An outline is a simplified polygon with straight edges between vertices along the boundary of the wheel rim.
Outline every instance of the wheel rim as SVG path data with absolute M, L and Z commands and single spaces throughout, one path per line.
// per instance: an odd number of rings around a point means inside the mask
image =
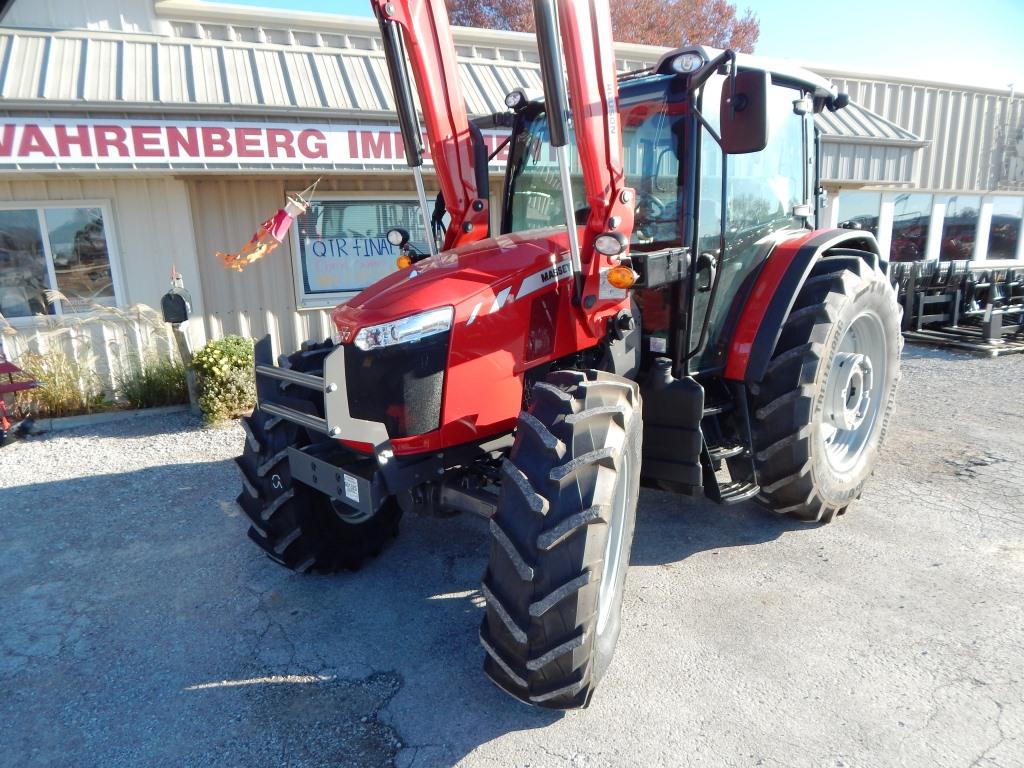
M 629 460 L 624 454 L 612 508 L 612 515 L 610 520 L 599 589 L 597 627 L 597 634 L 602 636 L 613 613 L 613 605 L 619 574 L 622 568 L 623 551 L 625 543 L 625 533 L 631 469 Z
M 331 506 L 338 518 L 349 524 L 360 524 L 370 519 L 375 514 L 353 508 L 344 503 L 334 499 L 330 499 Z
M 854 319 L 846 330 L 834 355 L 825 383 L 824 407 L 819 435 L 824 454 L 830 466 L 837 472 L 845 472 L 855 466 L 870 445 L 878 417 L 884 403 L 887 359 L 885 330 L 881 318 L 873 312 L 865 312 Z

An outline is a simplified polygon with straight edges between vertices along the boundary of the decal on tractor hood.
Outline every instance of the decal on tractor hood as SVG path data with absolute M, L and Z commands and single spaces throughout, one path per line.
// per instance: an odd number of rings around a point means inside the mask
M 497 312 L 504 306 L 514 300 L 520 299 L 545 287 L 571 275 L 571 262 L 568 258 L 542 269 L 524 278 L 517 291 L 513 293 L 510 286 L 496 294 L 490 309 L 482 314 L 491 314 Z M 467 321 L 467 325 L 472 325 L 477 318 L 483 303 L 479 302 L 474 307 Z
M 527 276 L 523 281 L 516 293 L 517 300 L 544 287 L 550 283 L 557 282 L 571 274 L 571 262 L 568 258 Z

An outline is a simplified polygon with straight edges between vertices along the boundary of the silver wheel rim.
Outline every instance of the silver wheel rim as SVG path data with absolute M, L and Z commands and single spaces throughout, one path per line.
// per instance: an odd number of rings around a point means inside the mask
M 824 404 L 819 434 L 819 439 L 825 458 L 835 472 L 845 472 L 856 466 L 869 446 L 884 399 L 884 385 L 887 373 L 886 336 L 882 319 L 874 312 L 864 312 L 853 320 L 846 330 L 834 355 L 825 382 Z
M 629 494 L 628 490 L 631 470 L 629 462 L 624 455 L 618 483 L 611 511 L 612 515 L 608 525 L 608 534 L 599 589 L 597 625 L 597 634 L 602 636 L 611 617 L 618 576 L 622 567 L 623 549 L 625 542 L 625 524 Z
M 332 498 L 330 501 L 332 507 L 336 515 L 345 522 L 351 524 L 359 524 L 368 520 L 373 516 L 373 512 L 367 512 L 355 509 L 342 502 Z

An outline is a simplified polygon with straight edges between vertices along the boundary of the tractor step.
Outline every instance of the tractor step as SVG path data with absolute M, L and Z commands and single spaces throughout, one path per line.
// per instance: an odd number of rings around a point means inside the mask
M 717 463 L 723 460 L 739 456 L 743 454 L 748 450 L 746 446 L 739 443 L 727 445 L 715 446 L 709 447 L 709 454 L 712 461 Z
M 757 496 L 761 489 L 760 486 L 752 482 L 737 482 L 719 486 L 719 502 L 723 504 L 734 504 L 749 500 Z
M 703 411 L 703 417 L 713 416 L 728 412 L 733 409 L 733 403 L 728 401 L 715 403 L 711 402 L 705 404 Z
M 753 498 L 760 493 L 747 418 L 748 410 L 745 390 L 741 387 L 721 388 L 716 397 L 705 404 L 701 424 L 703 443 L 701 454 L 702 479 L 705 494 L 709 499 L 722 504 L 736 504 Z

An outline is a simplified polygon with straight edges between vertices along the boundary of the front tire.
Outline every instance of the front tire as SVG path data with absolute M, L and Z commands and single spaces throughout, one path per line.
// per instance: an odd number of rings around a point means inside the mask
M 520 417 L 511 454 L 505 461 L 497 511 L 490 524 L 492 536 L 490 561 L 481 587 L 488 606 L 479 634 L 486 653 L 484 671 L 499 687 L 524 702 L 557 709 L 587 707 L 597 684 L 610 664 L 620 629 L 621 606 L 633 535 L 640 474 L 642 424 L 639 389 L 634 382 L 603 372 L 558 371 L 532 389 L 532 402 Z
M 900 329 L 901 313 L 895 293 L 873 255 L 845 249 L 830 252 L 816 264 L 796 299 L 762 382 L 751 386 L 751 423 L 762 502 L 775 511 L 808 521 L 829 522 L 860 496 L 864 483 L 875 468 L 894 408 L 903 340 Z
M 394 498 L 390 498 L 370 517 L 354 515 L 352 509 L 291 478 L 287 451 L 289 447 L 302 448 L 311 442 L 307 430 L 281 418 L 269 416 L 257 406 L 251 417 L 241 420 L 246 437 L 243 455 L 236 459 L 243 486 L 237 502 L 251 523 L 248 535 L 274 561 L 292 570 L 324 573 L 358 569 L 366 558 L 377 555 L 397 533 L 402 510 Z M 304 344 L 303 349 L 281 360 L 283 367 L 315 375 L 322 375 L 323 360 L 333 347 L 331 341 L 320 344 Z M 293 386 L 282 397 L 283 404 L 322 417 L 322 403 L 317 403 L 309 390 Z

